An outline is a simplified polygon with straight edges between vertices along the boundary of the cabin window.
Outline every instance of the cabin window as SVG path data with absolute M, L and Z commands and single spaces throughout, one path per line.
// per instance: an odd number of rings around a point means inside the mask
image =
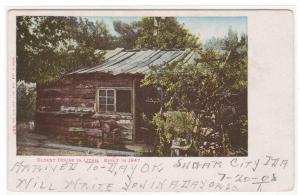
M 115 111 L 115 90 L 111 89 L 103 89 L 99 90 L 99 111 L 104 112 L 111 112 Z
M 101 112 L 114 112 L 131 113 L 131 90 L 117 89 L 99 89 L 98 92 L 98 110 Z

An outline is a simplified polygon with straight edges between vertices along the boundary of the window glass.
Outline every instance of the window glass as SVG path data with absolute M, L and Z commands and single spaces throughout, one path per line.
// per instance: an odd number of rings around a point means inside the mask
M 107 111 L 114 111 L 114 105 L 107 105 Z
M 107 97 L 107 104 L 114 104 L 114 97 Z
M 100 97 L 99 100 L 99 104 L 101 105 L 105 105 L 106 103 L 106 97 Z
M 107 90 L 107 96 L 114 97 L 114 90 Z
M 114 90 L 108 89 L 102 89 L 100 90 L 99 91 L 99 111 L 102 112 L 110 112 L 115 111 L 115 103 L 114 98 L 115 93 Z
M 100 111 L 104 111 L 105 113 L 106 109 L 106 105 L 99 105 L 99 109 Z
M 116 111 L 118 112 L 131 113 L 131 91 L 129 90 L 117 90 L 116 93 Z
M 106 94 L 106 90 L 99 90 L 99 96 L 104 96 L 105 98 Z

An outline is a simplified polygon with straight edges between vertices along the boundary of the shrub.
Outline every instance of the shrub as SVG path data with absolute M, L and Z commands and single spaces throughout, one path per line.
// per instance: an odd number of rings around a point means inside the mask
M 188 141 L 187 145 L 190 145 L 188 152 L 188 155 L 193 156 L 226 156 L 247 155 L 247 118 L 243 115 L 235 124 L 227 125 L 224 131 L 224 138 L 219 129 L 213 128 L 215 126 L 209 127 L 201 123 L 192 112 L 187 112 L 173 111 L 171 112 L 167 112 L 163 115 L 159 113 L 155 114 L 152 120 L 152 125 L 159 131 L 159 143 L 156 150 L 157 155 L 164 156 L 169 156 L 171 152 L 172 141 L 178 138 L 186 139 Z
M 21 81 L 17 82 L 17 121 L 18 123 L 23 122 L 33 121 L 35 116 L 36 104 L 36 85 L 32 83 L 25 83 L 24 81 Z
M 158 113 L 153 117 L 152 122 L 154 126 L 158 129 L 159 133 L 159 145 L 157 149 L 157 151 L 158 155 L 165 156 L 169 156 L 171 152 L 170 148 L 172 144 L 172 140 L 176 138 L 185 138 L 190 141 L 192 140 L 192 136 L 196 133 L 196 122 L 195 118 L 193 114 L 188 112 L 172 111 L 173 112 L 168 112 L 163 115 L 165 116 L 162 116 Z

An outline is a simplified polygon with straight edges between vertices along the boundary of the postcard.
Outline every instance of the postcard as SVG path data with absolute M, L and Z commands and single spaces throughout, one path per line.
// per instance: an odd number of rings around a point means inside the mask
M 294 23 L 293 9 L 217 9 L 213 10 L 197 9 L 98 9 L 92 8 L 84 10 L 68 9 L 49 10 L 45 9 L 18 9 L 8 10 L 9 127 L 8 132 L 8 189 L 12 191 L 69 191 L 92 192 L 130 191 L 293 191 L 294 183 Z

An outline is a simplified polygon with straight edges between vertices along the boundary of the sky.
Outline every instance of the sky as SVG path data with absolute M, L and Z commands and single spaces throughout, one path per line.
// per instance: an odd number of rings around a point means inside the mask
M 206 17 L 176 17 L 178 22 L 182 24 L 194 34 L 199 35 L 203 43 L 204 43 L 212 37 L 221 38 L 227 35 L 228 29 L 231 28 L 238 33 L 239 37 L 242 34 L 247 34 L 247 16 L 228 17 L 220 16 L 217 17 L 213 16 L 208 16 L 210 17 L 204 16 Z M 95 16 L 91 17 L 84 17 L 94 22 L 98 20 L 104 22 L 107 26 L 110 31 L 113 35 L 117 35 L 113 28 L 113 21 L 118 20 L 123 22 L 128 23 L 141 20 L 142 17 L 111 17 L 107 16 L 103 17 L 104 16 Z

